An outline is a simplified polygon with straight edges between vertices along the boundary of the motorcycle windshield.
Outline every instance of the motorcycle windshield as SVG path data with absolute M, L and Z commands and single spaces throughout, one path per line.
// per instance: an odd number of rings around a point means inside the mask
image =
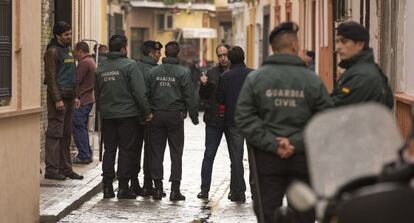
M 395 160 L 398 156 L 397 151 L 403 142 L 395 121 L 390 111 L 381 105 L 373 104 L 365 104 L 363 105 L 353 105 L 329 110 L 319 114 L 312 119 L 306 128 L 304 133 L 308 163 L 312 186 L 318 195 L 325 197 L 331 197 L 337 190 L 341 186 L 357 178 L 365 176 L 379 174 L 384 164 Z

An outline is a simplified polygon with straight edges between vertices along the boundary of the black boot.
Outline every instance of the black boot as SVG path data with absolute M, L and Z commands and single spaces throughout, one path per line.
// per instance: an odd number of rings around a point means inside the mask
M 157 180 L 154 180 L 155 184 L 155 190 L 153 192 L 152 196 L 154 200 L 161 200 L 163 196 L 163 184 L 161 179 Z
M 244 202 L 246 201 L 246 197 L 244 192 L 239 193 L 235 193 L 233 192 L 230 197 L 230 200 L 234 202 Z
M 170 197 L 169 199 L 172 201 L 179 201 L 184 200 L 186 199 L 184 195 L 180 193 L 180 181 L 172 181 Z
M 134 193 L 135 193 L 136 196 L 141 196 L 142 194 L 142 188 L 140 186 L 138 178 L 133 178 L 135 179 L 131 179 L 131 183 L 130 190 Z
M 144 184 L 142 189 L 142 193 L 141 193 L 143 197 L 148 197 L 152 195 L 155 189 L 153 188 L 152 179 L 148 177 L 144 177 Z
M 103 197 L 104 199 L 109 198 L 114 198 L 115 196 L 114 190 L 113 187 L 112 182 L 110 183 L 104 183 L 103 186 Z
M 136 199 L 136 195 L 129 189 L 128 184 L 128 180 L 119 180 L 119 189 L 117 195 L 118 199 Z
M 201 191 L 197 196 L 197 198 L 202 199 L 208 199 L 209 193 L 209 192 L 205 190 L 201 190 Z

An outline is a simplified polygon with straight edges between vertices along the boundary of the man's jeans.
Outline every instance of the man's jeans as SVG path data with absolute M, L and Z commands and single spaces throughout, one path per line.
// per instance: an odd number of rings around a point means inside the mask
M 210 190 L 212 171 L 215 156 L 224 132 L 226 139 L 230 158 L 231 162 L 231 181 L 230 188 L 231 192 L 236 194 L 240 193 L 244 193 L 246 189 L 244 178 L 243 155 L 243 144 L 244 140 L 240 134 L 237 128 L 232 126 L 223 128 L 211 126 L 206 126 L 206 132 L 205 151 L 202 166 L 201 175 L 202 179 L 201 190 L 208 192 Z
M 73 111 L 73 129 L 72 131 L 74 140 L 79 152 L 77 156 L 80 159 L 85 160 L 92 159 L 92 151 L 89 142 L 88 128 L 87 128 L 89 116 L 93 106 L 92 102 L 91 104 L 83 105 Z

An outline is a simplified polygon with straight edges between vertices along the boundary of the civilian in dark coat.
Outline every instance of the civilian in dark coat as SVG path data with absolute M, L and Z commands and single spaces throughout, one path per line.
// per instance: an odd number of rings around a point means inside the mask
M 229 69 L 228 51 L 231 47 L 226 44 L 221 44 L 216 47 L 216 53 L 219 64 L 217 66 L 208 70 L 207 74 L 200 75 L 200 84 L 199 95 L 205 104 L 205 110 L 203 119 L 205 123 L 205 148 L 201 171 L 201 192 L 196 196 L 201 199 L 207 199 L 210 190 L 213 166 L 215 157 L 222 138 L 223 134 L 228 138 L 229 137 L 228 133 L 224 132 L 224 122 L 223 124 L 224 117 L 221 117 L 219 113 L 219 107 L 217 95 L 218 89 L 219 81 L 223 73 Z
M 244 52 L 242 48 L 238 46 L 234 46 L 229 50 L 228 57 L 231 63 L 230 70 L 224 73 L 219 82 L 218 98 L 220 105 L 220 112 L 224 113 L 224 128 L 229 134 L 227 141 L 231 162 L 231 181 L 229 199 L 233 201 L 245 201 L 245 192 L 246 188 L 244 178 L 243 155 L 243 150 L 244 140 L 235 125 L 234 116 L 239 93 L 248 74 L 252 69 L 247 68 L 244 62 Z

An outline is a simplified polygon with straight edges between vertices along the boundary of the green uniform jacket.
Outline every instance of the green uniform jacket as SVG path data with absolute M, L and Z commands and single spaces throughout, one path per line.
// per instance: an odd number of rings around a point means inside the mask
M 145 94 L 145 85 L 143 76 L 134 60 L 126 58 L 125 56 L 118 52 L 111 52 L 107 55 L 108 57 L 96 71 L 96 79 L 95 92 L 98 109 L 100 112 L 102 119 L 109 119 L 129 117 L 139 117 L 141 114 L 145 117 L 140 117 L 141 119 L 147 117 L 150 112 L 147 98 Z
M 249 74 L 243 86 L 238 100 L 235 117 L 236 126 L 240 129 L 242 135 L 246 138 L 247 142 L 256 148 L 270 152 L 276 153 L 277 147 L 276 137 L 288 137 L 291 142 L 295 147 L 295 153 L 304 153 L 303 130 L 305 126 L 314 114 L 333 105 L 331 100 L 323 83 L 315 73 L 306 67 L 306 64 L 299 57 L 286 54 L 275 54 L 267 58 L 262 67 L 255 71 Z
M 146 56 L 141 56 L 141 58 L 137 63 L 139 69 L 143 75 L 145 83 L 146 83 L 147 91 L 148 93 L 149 89 L 149 86 L 147 85 L 149 82 L 150 69 L 151 69 L 157 65 L 157 64 L 153 58 Z
M 349 59 L 341 61 L 339 64 L 340 67 L 346 70 L 341 76 L 332 94 L 332 98 L 334 102 L 335 106 L 339 106 L 352 104 L 371 101 L 380 103 L 386 105 L 391 103 L 391 108 L 393 103 L 392 93 L 388 85 L 388 80 L 374 61 L 373 49 L 368 49 Z
M 194 124 L 198 124 L 198 98 L 191 80 L 190 71 L 186 68 L 180 65 L 178 59 L 170 57 L 166 57 L 161 61 L 164 63 L 155 67 L 150 70 L 150 77 L 148 81 L 148 86 L 150 86 L 149 97 L 151 110 L 156 111 L 180 111 L 185 112 L 189 111 L 190 118 Z

